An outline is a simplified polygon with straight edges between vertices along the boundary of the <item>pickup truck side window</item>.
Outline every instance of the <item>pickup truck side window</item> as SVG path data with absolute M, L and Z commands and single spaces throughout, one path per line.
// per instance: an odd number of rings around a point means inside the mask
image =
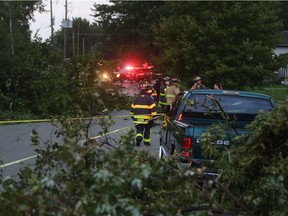
M 248 115 L 252 118 L 256 116 L 261 109 L 266 112 L 270 111 L 273 107 L 273 105 L 270 100 L 262 98 L 249 97 L 236 95 L 214 95 L 213 97 L 218 100 L 221 106 L 226 113 L 232 115 L 247 118 Z M 185 116 L 188 117 L 211 118 L 211 114 L 215 116 L 220 115 L 221 111 L 219 107 L 213 100 L 209 99 L 208 95 L 191 95 L 188 99 L 185 106 L 183 110 L 183 119 Z

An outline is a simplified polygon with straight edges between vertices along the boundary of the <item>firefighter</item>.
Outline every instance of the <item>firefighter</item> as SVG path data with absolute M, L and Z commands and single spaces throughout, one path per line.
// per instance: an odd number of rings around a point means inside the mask
M 167 88 L 169 85 L 169 77 L 165 77 L 164 79 L 163 77 L 163 82 L 160 88 L 159 97 L 158 108 L 159 106 L 162 113 L 166 113 L 166 108 L 167 104 L 166 97 L 166 92 Z
M 155 88 L 156 83 L 156 79 L 152 78 L 150 81 L 150 85 L 149 83 L 151 90 L 151 95 L 153 98 L 157 106 L 158 102 L 158 94 Z
M 155 90 L 153 86 L 153 84 L 152 84 L 147 81 L 143 82 L 145 83 L 140 84 L 140 85 L 139 89 L 141 90 L 143 88 L 147 88 L 147 93 L 151 95 L 153 98 L 157 106 L 157 92 Z
M 132 118 L 135 125 L 136 131 L 136 146 L 140 146 L 140 145 L 143 139 L 144 141 L 144 145 L 149 146 L 151 145 L 151 129 L 154 123 L 154 119 L 153 119 L 157 114 L 156 109 L 156 105 L 153 98 L 152 97 L 148 91 L 149 90 L 149 86 L 143 85 L 145 86 L 142 86 L 140 95 L 135 98 L 131 106 L 131 109 L 130 114 Z
M 153 87 L 155 90 L 157 94 L 157 104 L 158 104 L 160 93 L 160 87 L 163 80 L 163 78 L 159 78 L 155 80 L 157 81 L 156 82 L 153 86 Z
M 191 88 L 192 90 L 201 89 L 205 89 L 206 87 L 202 84 L 202 80 L 200 76 L 196 76 L 194 79 L 194 84 Z
M 154 84 L 152 80 L 149 85 L 149 88 L 148 93 L 150 93 L 150 94 L 153 98 L 156 105 L 158 104 L 158 95 L 154 87 Z M 156 80 L 155 81 L 156 83 Z
M 172 78 L 170 82 L 170 84 L 166 91 L 166 99 L 167 107 L 166 112 L 168 113 L 172 110 L 172 106 L 174 103 L 177 95 L 180 93 L 180 89 L 178 85 L 179 80 L 176 78 Z

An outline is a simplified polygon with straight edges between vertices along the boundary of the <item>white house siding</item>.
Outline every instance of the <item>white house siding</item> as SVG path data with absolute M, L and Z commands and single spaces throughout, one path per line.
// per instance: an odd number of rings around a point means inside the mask
M 288 52 L 288 47 L 276 47 L 274 50 L 275 55 L 279 56 L 283 54 L 287 54 Z

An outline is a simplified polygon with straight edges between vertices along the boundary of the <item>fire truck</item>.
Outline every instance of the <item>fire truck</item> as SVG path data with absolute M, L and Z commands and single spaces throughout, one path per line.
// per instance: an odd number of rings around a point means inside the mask
M 151 79 L 151 78 L 153 75 L 153 73 L 151 69 L 154 67 L 147 64 L 142 64 L 144 65 L 139 67 L 127 66 L 114 72 L 114 80 L 122 82 L 126 80 L 130 82 L 139 82 L 139 81 Z

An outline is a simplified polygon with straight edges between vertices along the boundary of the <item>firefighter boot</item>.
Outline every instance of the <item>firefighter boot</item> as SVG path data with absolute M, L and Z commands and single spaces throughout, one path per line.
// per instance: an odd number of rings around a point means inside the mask
M 139 147 L 142 141 L 142 137 L 141 136 L 137 136 L 139 137 L 136 137 L 136 146 Z

